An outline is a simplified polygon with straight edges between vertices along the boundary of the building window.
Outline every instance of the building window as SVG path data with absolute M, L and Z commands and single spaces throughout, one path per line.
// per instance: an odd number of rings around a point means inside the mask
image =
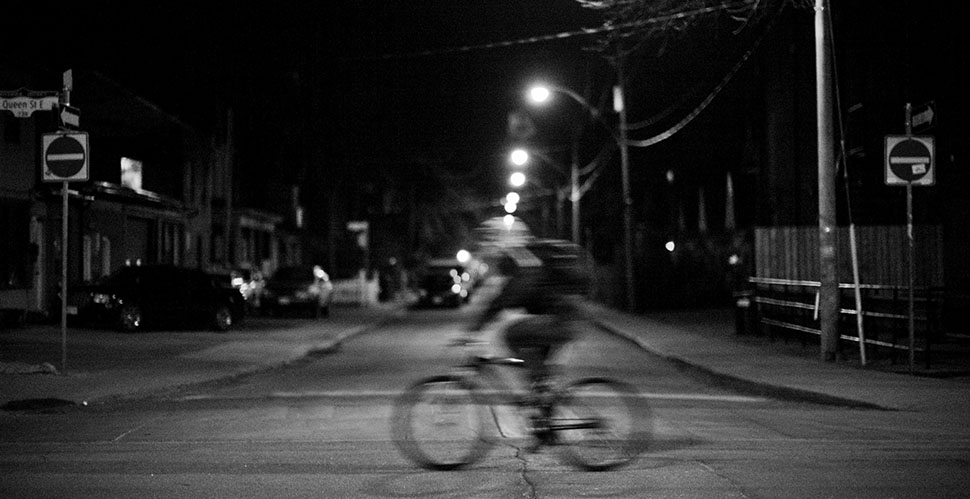
M 140 161 L 125 157 L 122 157 L 120 161 L 121 165 L 121 182 L 123 186 L 128 187 L 139 192 L 142 188 L 142 170 L 143 172 L 142 162 Z
M 84 281 L 91 281 L 110 274 L 111 270 L 111 248 L 110 239 L 95 232 L 83 235 L 83 257 L 82 268 Z

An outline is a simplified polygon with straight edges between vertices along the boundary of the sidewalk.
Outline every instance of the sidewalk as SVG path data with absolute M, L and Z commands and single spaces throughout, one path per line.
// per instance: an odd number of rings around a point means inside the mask
M 645 349 L 679 364 L 696 373 L 707 376 L 720 383 L 774 397 L 850 406 L 930 413 L 964 419 L 970 414 L 970 378 L 943 379 L 880 371 L 843 362 L 822 362 L 817 355 L 792 355 L 736 337 L 733 310 L 727 309 L 679 312 L 659 312 L 636 316 L 597 306 L 601 327 L 626 337 Z M 817 347 L 806 347 L 807 354 L 817 353 Z
M 0 409 L 41 408 L 62 405 L 95 403 L 116 398 L 131 397 L 163 392 L 183 386 L 222 379 L 273 368 L 299 359 L 311 352 L 329 349 L 348 337 L 363 332 L 400 313 L 404 305 L 396 303 L 363 308 L 348 306 L 333 307 L 331 318 L 315 321 L 279 319 L 249 318 L 228 333 L 201 331 L 150 331 L 134 334 L 98 329 L 68 328 L 66 370 L 62 364 L 62 331 L 58 325 L 30 325 L 22 328 L 0 331 Z

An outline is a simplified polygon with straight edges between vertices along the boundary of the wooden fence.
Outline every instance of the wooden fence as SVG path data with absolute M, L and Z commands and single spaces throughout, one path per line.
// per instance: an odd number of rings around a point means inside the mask
M 761 227 L 755 229 L 755 277 L 770 278 L 796 280 L 819 280 L 819 242 L 817 226 L 801 226 L 797 227 Z M 908 244 L 905 226 L 864 226 L 856 228 L 860 281 L 868 284 L 894 286 L 908 286 Z M 914 231 L 914 273 L 916 285 L 926 287 L 942 287 L 944 283 L 943 276 L 943 259 L 942 226 L 915 226 Z M 852 282 L 852 270 L 848 228 L 840 227 L 838 231 L 838 274 L 841 282 Z
M 751 286 L 750 324 L 757 325 L 758 331 L 772 337 L 778 332 L 798 335 L 803 339 L 820 334 L 818 315 L 819 265 L 818 227 L 773 227 L 755 229 L 755 275 L 748 280 Z M 908 349 L 908 244 L 905 227 L 857 227 L 857 239 L 860 276 L 861 306 L 868 348 L 883 348 L 895 355 L 901 350 Z M 917 350 L 926 353 L 927 363 L 932 344 L 940 340 L 943 274 L 942 230 L 939 226 L 923 226 L 914 229 L 914 264 L 915 328 L 918 341 Z M 857 343 L 855 298 L 848 229 L 842 228 L 838 234 L 840 306 L 839 334 L 842 340 Z

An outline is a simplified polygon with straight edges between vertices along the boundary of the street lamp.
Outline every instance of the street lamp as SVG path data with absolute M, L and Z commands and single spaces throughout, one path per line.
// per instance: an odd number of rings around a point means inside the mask
M 524 185 L 526 181 L 526 177 L 524 173 L 520 172 L 513 172 L 510 176 L 509 180 L 510 184 L 514 187 L 520 187 Z
M 549 100 L 553 92 L 564 94 L 581 105 L 586 111 L 608 131 L 620 150 L 621 156 L 622 196 L 624 218 L 624 242 L 626 293 L 628 309 L 635 309 L 636 302 L 633 278 L 632 223 L 632 198 L 630 194 L 629 165 L 629 155 L 627 139 L 626 109 L 623 90 L 622 64 L 619 64 L 618 85 L 614 87 L 614 109 L 618 115 L 619 121 L 616 132 L 603 118 L 599 111 L 576 92 L 568 88 L 554 85 L 535 85 L 528 92 L 529 98 L 532 102 L 541 104 Z M 576 189 L 578 174 L 578 166 L 574 160 L 572 167 L 573 189 L 571 196 L 573 211 L 573 221 L 574 241 L 578 242 L 579 206 L 580 193 Z
M 528 162 L 530 157 L 529 152 L 521 148 L 517 148 L 510 153 L 510 160 L 513 165 L 518 166 L 523 166 Z
M 532 157 L 536 157 L 544 163 L 555 168 L 559 174 L 569 176 L 565 171 L 566 168 L 560 163 L 554 160 L 547 155 L 540 151 L 532 151 L 522 148 L 517 148 L 510 153 L 510 162 L 518 166 L 525 166 L 530 162 Z M 552 189 L 542 187 L 547 193 L 555 195 L 556 201 L 555 209 L 556 213 L 556 233 L 558 238 L 561 234 L 563 229 L 563 215 L 562 202 L 565 197 L 564 190 L 557 187 Z M 571 191 L 574 194 L 578 192 L 578 175 L 574 175 L 569 179 L 572 182 Z M 573 238 L 575 242 L 579 243 L 578 233 L 575 229 L 573 232 Z M 576 201 L 573 201 L 574 213 L 576 209 Z M 574 195 L 571 200 L 575 199 Z

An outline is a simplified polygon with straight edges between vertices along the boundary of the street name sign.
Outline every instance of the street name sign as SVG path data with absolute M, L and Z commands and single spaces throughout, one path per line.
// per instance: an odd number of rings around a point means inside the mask
M 57 96 L 52 96 L 36 97 L 19 95 L 17 96 L 6 97 L 0 96 L 0 110 L 9 111 L 19 118 L 30 118 L 35 111 L 50 111 L 57 105 L 59 100 Z
M 907 185 L 930 186 L 935 185 L 935 142 L 932 136 L 889 135 L 885 137 L 885 185 Z
M 44 134 L 42 139 L 43 181 L 48 182 L 81 181 L 88 181 L 89 174 L 88 134 L 84 132 L 69 132 L 67 133 L 54 133 Z

